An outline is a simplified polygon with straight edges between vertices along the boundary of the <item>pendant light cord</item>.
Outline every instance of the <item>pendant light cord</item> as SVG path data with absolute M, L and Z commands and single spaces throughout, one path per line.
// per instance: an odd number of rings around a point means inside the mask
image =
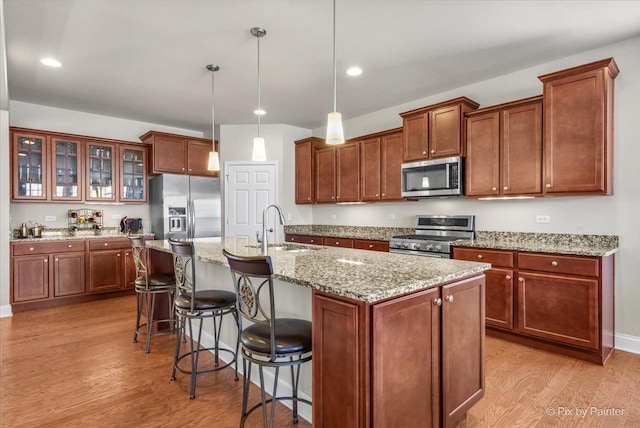
M 212 151 L 215 151 L 215 72 L 211 72 L 212 78 L 212 87 L 211 92 L 212 106 L 211 111 L 212 111 L 211 115 L 212 119 L 211 118 L 212 124 Z
M 336 54 L 336 0 L 333 0 L 333 96 L 334 94 L 333 111 L 336 112 L 337 110 L 337 77 Z
M 258 119 L 258 137 L 260 137 L 261 112 L 261 100 L 260 96 L 261 90 L 260 67 L 260 36 L 257 37 L 257 95 L 257 99 L 258 109 L 257 113 Z

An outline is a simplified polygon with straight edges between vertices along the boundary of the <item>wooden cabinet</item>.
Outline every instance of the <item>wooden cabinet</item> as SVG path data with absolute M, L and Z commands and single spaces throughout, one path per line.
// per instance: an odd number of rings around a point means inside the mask
M 314 154 L 315 178 L 315 203 L 336 203 L 336 151 L 335 147 L 326 147 L 315 150 Z
M 613 193 L 613 117 L 614 79 L 620 71 L 612 57 L 607 59 L 545 75 L 539 77 L 544 86 L 544 192 L 549 195 L 578 194 L 605 194 L 609 195 Z
M 123 202 L 138 202 L 142 203 L 147 201 L 147 177 L 146 173 L 147 157 L 147 151 L 145 146 L 139 145 L 121 145 L 119 149 L 119 166 L 120 176 L 119 199 Z
M 132 258 L 130 249 L 131 245 L 128 239 L 97 239 L 89 242 L 89 292 L 93 293 L 98 292 L 113 291 L 132 287 L 129 283 L 131 280 Z
M 87 145 L 86 171 L 87 183 L 85 198 L 86 201 L 117 202 L 117 191 L 119 184 L 117 177 L 117 146 L 111 143 L 96 141 L 89 141 Z
M 48 152 L 49 140 L 47 134 L 42 134 L 29 130 L 12 130 L 11 134 L 12 146 L 12 199 L 17 201 L 24 200 L 47 200 L 49 173 L 47 157 Z
M 140 140 L 151 147 L 151 153 L 149 165 L 149 174 L 156 174 L 167 173 L 206 176 L 218 177 L 218 172 L 207 170 L 209 153 L 212 149 L 212 144 L 211 140 L 201 138 L 191 137 L 154 131 L 150 131 L 140 137 Z M 218 149 L 218 143 L 216 140 L 215 144 L 216 152 Z
M 466 171 L 465 195 L 475 197 L 529 195 L 537 195 L 542 193 L 542 97 L 533 97 L 475 111 L 467 114 L 466 125 Z
M 394 132 L 381 136 L 381 183 L 380 181 L 381 192 L 380 200 L 387 201 L 402 200 L 401 189 L 401 166 L 403 159 L 403 135 L 402 130 L 395 130 Z
M 336 237 L 312 235 L 290 234 L 285 234 L 285 242 L 292 242 L 339 247 L 361 249 L 374 251 L 389 252 L 389 242 L 387 241 L 362 239 L 340 238 Z
M 42 255 L 24 256 L 14 256 L 12 263 L 12 271 L 13 277 L 12 282 L 11 303 L 43 299 L 47 299 L 50 295 L 49 284 L 50 277 L 49 270 L 49 257 L 47 253 Z
M 56 297 L 81 294 L 85 293 L 85 254 L 83 250 L 82 252 L 55 253 L 51 257 L 53 260 L 53 296 Z
M 288 242 L 295 242 L 307 244 L 324 245 L 324 238 L 320 236 L 306 235 L 290 234 L 286 234 L 284 239 Z
M 350 143 L 336 147 L 336 202 L 355 202 L 359 201 L 360 196 L 360 156 L 359 145 L 356 143 Z
M 365 139 L 359 141 L 360 149 L 360 160 L 361 164 L 360 173 L 360 195 L 361 201 L 377 201 L 381 199 L 381 140 L 379 136 L 373 138 Z
M 313 137 L 307 139 L 301 140 L 295 142 L 295 204 L 311 204 L 315 202 L 314 191 L 314 168 L 313 164 L 314 156 L 314 144 L 321 140 Z
M 372 240 L 356 239 L 354 241 L 354 248 L 375 251 L 385 252 L 389 252 L 389 241 Z
M 324 245 L 327 246 L 340 247 L 349 248 L 353 248 L 354 246 L 354 240 L 350 238 L 323 237 Z
M 464 155 L 464 114 L 479 107 L 477 103 L 465 97 L 455 99 L 406 112 L 400 114 L 403 119 L 403 162 L 416 161 L 453 156 Z
M 313 367 L 314 425 L 353 427 L 455 426 L 484 394 L 484 276 L 460 280 L 450 284 L 370 304 L 337 297 L 314 291 L 313 298 Z M 420 335 L 414 334 L 419 325 Z
M 69 138 L 56 135 L 50 137 L 51 154 L 51 190 L 50 192 L 52 201 L 82 201 L 84 194 L 84 171 L 85 159 L 84 150 L 85 146 L 80 139 Z

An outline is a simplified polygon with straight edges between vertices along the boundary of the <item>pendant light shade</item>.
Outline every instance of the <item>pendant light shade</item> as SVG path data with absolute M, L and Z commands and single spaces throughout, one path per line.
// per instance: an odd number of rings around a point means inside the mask
M 212 81 L 212 91 L 211 95 L 212 103 L 212 121 L 212 149 L 209 153 L 208 166 L 209 171 L 220 171 L 219 153 L 215 149 L 215 76 L 215 72 L 221 68 L 219 66 L 210 64 L 206 66 L 207 70 L 211 71 Z
M 333 112 L 329 113 L 328 116 L 326 132 L 326 144 L 331 145 L 339 145 L 345 143 L 341 114 L 337 110 L 337 78 L 336 55 L 336 2 L 333 0 Z
M 260 84 L 260 39 L 266 35 L 266 29 L 258 27 L 254 27 L 249 30 L 253 36 L 256 37 L 257 43 L 257 112 L 262 112 L 260 101 L 261 101 L 260 94 L 261 85 Z M 258 119 L 257 135 L 254 139 L 253 142 L 252 161 L 267 161 L 266 153 L 265 140 L 260 134 L 261 113 L 257 113 Z

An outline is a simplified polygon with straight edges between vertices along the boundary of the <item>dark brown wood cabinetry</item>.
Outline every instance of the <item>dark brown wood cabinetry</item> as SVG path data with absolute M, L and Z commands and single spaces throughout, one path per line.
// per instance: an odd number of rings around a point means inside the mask
M 295 142 L 295 204 L 311 204 L 315 202 L 314 191 L 314 169 L 313 165 L 314 155 L 314 144 L 320 144 L 321 140 L 315 137 L 311 137 L 307 139 L 301 140 Z
M 401 129 L 381 136 L 381 193 L 380 200 L 387 201 L 402 200 L 401 189 L 401 173 L 403 134 Z
M 336 203 L 336 152 L 335 147 L 325 147 L 320 149 L 315 150 L 314 154 L 315 178 L 315 203 Z
M 360 163 L 359 146 L 355 143 L 350 143 L 341 146 L 325 147 L 316 149 L 314 154 L 315 178 L 315 203 L 357 202 L 359 198 L 359 170 Z
M 387 241 L 362 239 L 342 238 L 326 236 L 292 234 L 285 234 L 285 241 L 290 242 L 295 242 L 307 244 L 324 245 L 329 246 L 351 248 L 385 252 L 389 252 L 389 242 Z
M 400 114 L 403 119 L 403 160 L 407 162 L 454 156 L 464 155 L 464 114 L 478 108 L 479 104 L 465 97 L 455 99 L 409 111 Z
M 52 255 L 54 267 L 53 268 L 53 277 L 54 297 L 67 296 L 85 293 L 85 255 L 84 251 L 77 251 L 75 252 L 56 253 Z
M 354 248 L 374 251 L 387 252 L 389 251 L 389 241 L 372 240 L 356 239 L 354 241 Z
M 362 201 L 375 201 L 380 200 L 381 186 L 381 142 L 379 137 L 375 137 L 359 141 L 360 149 L 360 159 L 361 163 L 360 180 L 360 195 Z
M 209 153 L 212 149 L 212 144 L 211 140 L 201 138 L 191 137 L 154 131 L 150 131 L 140 137 L 140 140 L 151 147 L 151 155 L 149 165 L 149 174 L 156 174 L 167 173 L 218 177 L 218 171 L 208 171 L 208 157 Z M 218 140 L 215 143 L 216 152 L 218 149 Z
M 480 197 L 495 196 L 535 195 L 542 194 L 542 97 L 538 96 L 482 109 L 467 114 L 466 125 L 467 143 L 465 168 L 466 176 L 466 196 Z
M 613 117 L 614 79 L 620 71 L 612 57 L 607 59 L 545 75 L 539 77 L 544 86 L 544 192 L 549 195 L 578 194 L 613 194 Z
M 461 280 L 453 283 L 371 304 L 345 299 L 313 291 L 314 349 L 321 350 L 313 359 L 314 424 L 321 426 L 367 427 L 372 426 L 454 426 L 484 394 L 484 277 L 480 276 Z M 421 335 L 416 336 L 414 328 L 420 326 Z
M 126 275 L 128 269 L 130 276 L 132 260 L 127 261 L 127 255 L 131 259 L 131 242 L 127 239 L 96 239 L 88 242 L 89 250 L 89 292 L 96 292 L 113 291 L 131 287 L 127 282 L 132 279 Z
M 295 242 L 307 244 L 324 245 L 324 238 L 320 236 L 303 235 L 293 234 L 286 234 L 284 239 L 288 242 Z

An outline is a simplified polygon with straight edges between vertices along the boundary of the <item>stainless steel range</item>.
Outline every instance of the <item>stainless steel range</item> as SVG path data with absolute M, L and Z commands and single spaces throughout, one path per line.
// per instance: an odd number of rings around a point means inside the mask
M 441 258 L 451 258 L 452 255 L 451 242 L 462 239 L 473 239 L 475 231 L 475 216 L 450 216 L 420 215 L 416 217 L 416 235 L 411 235 L 395 236 L 390 239 L 390 252 Z

